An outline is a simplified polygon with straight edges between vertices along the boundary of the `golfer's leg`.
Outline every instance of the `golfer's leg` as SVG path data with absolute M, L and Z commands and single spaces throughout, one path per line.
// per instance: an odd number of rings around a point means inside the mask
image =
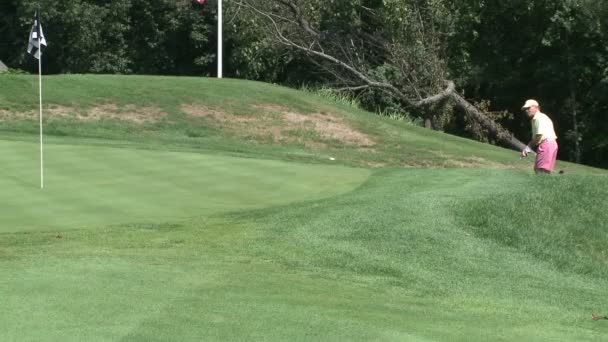
M 557 142 L 554 141 L 552 145 L 551 152 L 551 170 L 553 170 L 555 166 L 558 152 L 558 146 Z
M 534 167 L 536 173 L 550 173 L 552 169 L 551 164 L 551 151 L 546 149 L 546 143 L 542 143 L 538 148 L 536 157 L 535 162 L 535 169 Z

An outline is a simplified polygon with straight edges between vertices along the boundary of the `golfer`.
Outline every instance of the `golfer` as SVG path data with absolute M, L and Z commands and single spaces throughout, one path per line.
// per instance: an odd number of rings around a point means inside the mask
M 526 113 L 531 122 L 532 130 L 532 139 L 521 153 L 521 157 L 525 157 L 536 148 L 537 152 L 535 161 L 534 170 L 537 174 L 542 173 L 551 173 L 555 166 L 558 150 L 557 137 L 555 133 L 552 120 L 545 114 L 540 111 L 539 103 L 536 100 L 530 99 L 525 102 L 522 108 Z

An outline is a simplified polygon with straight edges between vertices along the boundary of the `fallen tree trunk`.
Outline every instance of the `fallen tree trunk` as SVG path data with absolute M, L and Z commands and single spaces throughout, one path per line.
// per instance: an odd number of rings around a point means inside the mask
M 455 106 L 463 110 L 466 114 L 468 116 L 487 130 L 495 138 L 505 144 L 517 150 L 523 150 L 526 145 L 522 142 L 513 136 L 510 132 L 503 128 L 497 123 L 488 117 L 484 112 L 480 110 L 456 92 L 454 82 L 450 81 L 447 81 L 447 88 L 442 92 L 414 103 L 415 107 L 420 107 L 431 106 L 447 99 L 451 100 Z
M 359 68 L 347 58 L 340 57 L 348 47 L 356 48 L 351 40 L 350 45 L 337 43 L 326 43 L 329 39 L 324 39 L 320 30 L 314 27 L 305 15 L 301 8 L 302 4 L 299 0 L 278 0 L 275 7 L 266 8 L 263 4 L 268 4 L 262 0 L 240 0 L 237 5 L 252 11 L 257 15 L 265 19 L 269 23 L 267 27 L 278 43 L 301 51 L 312 57 L 320 58 L 335 67 L 335 75 L 339 78 L 348 74 L 350 84 L 346 89 L 351 90 L 355 89 L 374 88 L 389 94 L 400 101 L 407 107 L 417 110 L 426 110 L 438 105 L 449 103 L 464 111 L 468 117 L 484 128 L 498 141 L 517 150 L 521 150 L 526 146 L 499 124 L 493 120 L 459 94 L 453 81 L 438 78 L 435 86 L 419 85 L 415 82 L 411 83 L 410 92 L 396 84 L 381 80 L 372 73 L 366 73 L 365 69 Z M 445 89 L 430 96 L 422 97 L 421 93 L 430 94 L 442 84 L 446 85 Z M 293 28 L 299 29 L 299 34 L 293 35 Z M 285 28 L 291 28 L 292 36 L 285 33 L 291 31 Z M 405 63 L 411 66 L 416 63 Z M 425 88 L 424 92 L 419 90 Z
M 463 110 L 471 117 L 490 132 L 496 139 L 509 146 L 519 151 L 523 150 L 526 145 L 515 137 L 511 133 L 489 118 L 482 112 L 461 96 L 460 94 L 453 92 L 450 97 L 455 103 L 455 105 Z

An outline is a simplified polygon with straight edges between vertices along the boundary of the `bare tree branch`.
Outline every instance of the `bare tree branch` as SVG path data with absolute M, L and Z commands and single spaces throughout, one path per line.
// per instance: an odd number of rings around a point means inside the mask
M 367 85 L 360 85 L 362 86 L 349 87 L 345 87 L 333 89 L 334 90 L 339 92 L 348 91 L 356 91 L 364 89 L 369 89 L 369 86 Z
M 288 0 L 278 0 L 278 2 L 283 4 L 287 6 L 291 11 L 293 15 L 297 20 L 300 27 L 311 36 L 317 39 L 320 35 L 318 31 L 314 30 L 310 24 L 302 14 L 300 9 L 294 1 Z

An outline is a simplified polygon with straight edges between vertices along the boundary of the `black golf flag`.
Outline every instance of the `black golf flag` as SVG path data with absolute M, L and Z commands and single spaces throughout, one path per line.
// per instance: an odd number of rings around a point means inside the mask
M 46 47 L 46 41 L 43 32 L 38 11 L 36 11 L 32 28 L 30 34 L 28 47 L 26 51 L 37 59 L 40 59 L 42 46 Z

